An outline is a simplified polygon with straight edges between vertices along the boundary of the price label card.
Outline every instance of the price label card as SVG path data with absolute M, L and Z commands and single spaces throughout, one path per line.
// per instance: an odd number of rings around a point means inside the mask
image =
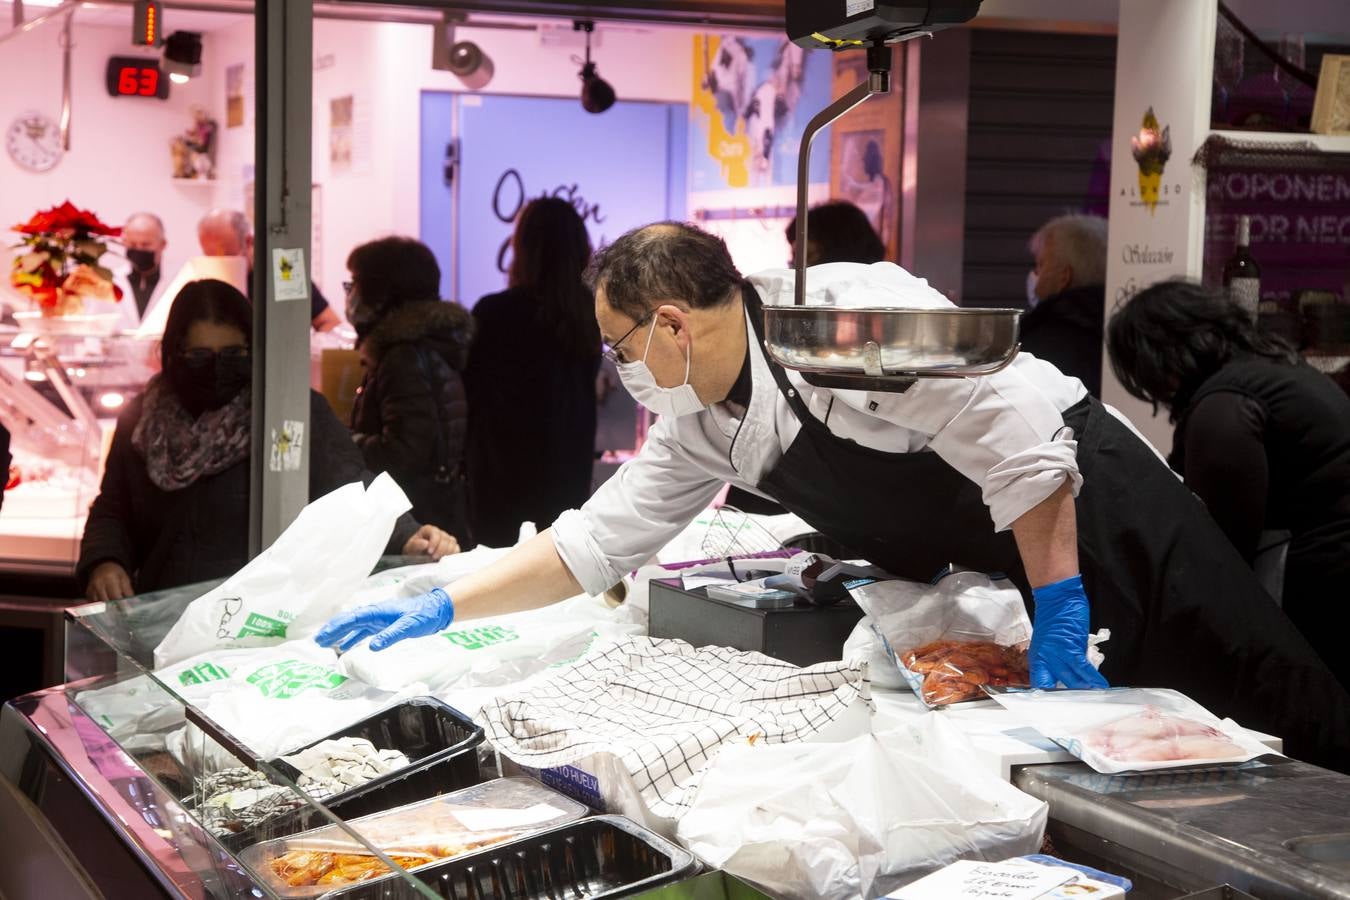
M 1033 900 L 1072 880 L 1076 875 L 1072 870 L 1016 863 L 990 863 L 967 861 L 959 861 L 888 896 L 890 900 Z
M 563 814 L 561 810 L 547 804 L 537 804 L 525 809 L 472 808 L 452 810 L 454 817 L 467 829 L 474 832 L 485 831 L 511 830 L 528 827 L 555 820 Z

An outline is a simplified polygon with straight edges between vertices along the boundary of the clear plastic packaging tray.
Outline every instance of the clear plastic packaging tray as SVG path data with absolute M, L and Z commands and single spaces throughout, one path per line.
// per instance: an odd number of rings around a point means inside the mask
M 455 857 L 582 818 L 588 809 L 526 777 L 498 779 L 428 800 L 350 821 L 349 826 L 366 840 L 408 870 Z M 390 875 L 387 867 L 337 826 L 330 825 L 307 832 L 263 842 L 245 850 L 239 857 L 269 889 L 284 898 L 312 898 Z

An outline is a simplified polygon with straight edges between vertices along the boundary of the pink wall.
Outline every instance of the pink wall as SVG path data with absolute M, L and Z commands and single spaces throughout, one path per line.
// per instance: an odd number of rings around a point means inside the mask
M 6 152 L 0 151 L 0 228 L 25 220 L 36 210 L 70 199 L 76 205 L 93 210 L 107 222 L 120 224 L 128 214 L 146 208 L 163 217 L 169 234 L 165 268 L 172 274 L 187 257 L 198 253 L 194 225 L 212 200 L 212 189 L 206 185 L 176 183 L 171 178 L 169 141 L 190 125 L 192 107 L 211 95 L 210 71 L 188 85 L 173 85 L 169 100 L 109 97 L 104 85 L 105 64 L 110 55 L 133 55 L 126 29 L 79 25 L 78 12 L 74 28 L 72 148 L 55 168 L 39 175 L 17 166 Z M 6 128 L 20 114 L 33 109 L 60 120 L 62 54 L 58 46 L 59 26 L 50 24 L 8 39 L 0 48 L 0 127 Z M 0 250 L 0 260 L 8 274 L 8 249 Z M 1 247 L 9 247 L 11 235 L 0 230 Z

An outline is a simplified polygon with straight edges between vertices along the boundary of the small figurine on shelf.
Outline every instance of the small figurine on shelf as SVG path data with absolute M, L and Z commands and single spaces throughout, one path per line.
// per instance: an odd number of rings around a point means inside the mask
M 219 126 L 204 108 L 198 106 L 193 109 L 194 121 L 191 127 L 182 135 L 174 139 L 171 146 L 174 178 L 211 180 L 215 177 L 216 134 Z

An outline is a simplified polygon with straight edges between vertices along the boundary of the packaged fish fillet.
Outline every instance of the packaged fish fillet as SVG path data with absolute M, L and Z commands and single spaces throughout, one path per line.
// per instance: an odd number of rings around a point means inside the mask
M 349 821 L 348 826 L 406 870 L 453 857 L 583 817 L 587 808 L 527 778 L 502 778 L 424 801 Z M 249 848 L 239 858 L 281 898 L 316 898 L 358 883 L 391 875 L 389 868 L 366 847 L 334 824 L 303 833 L 266 841 Z
M 1102 690 L 1024 691 L 989 689 L 989 694 L 1000 704 L 1020 717 L 1037 730 L 1100 773 L 1138 772 L 1181 767 L 1239 763 L 1273 752 L 1230 720 L 1220 720 L 1190 698 L 1168 689 L 1115 688 Z

